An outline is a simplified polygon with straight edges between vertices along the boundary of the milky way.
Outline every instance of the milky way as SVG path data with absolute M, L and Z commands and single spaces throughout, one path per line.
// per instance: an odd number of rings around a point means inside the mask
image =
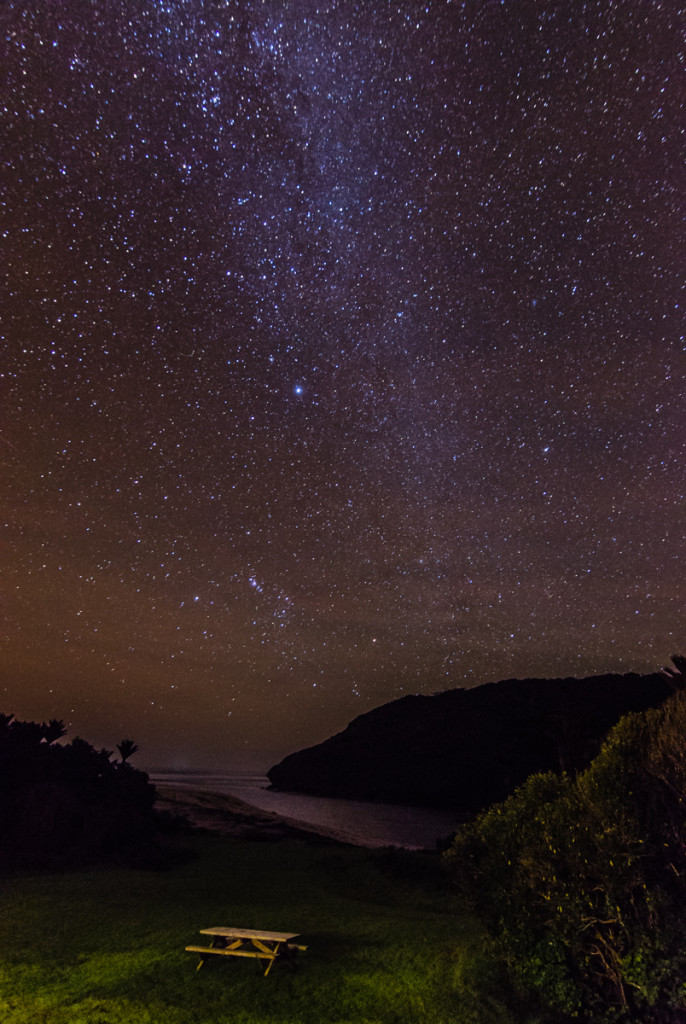
M 72 731 L 108 746 L 132 734 L 150 763 L 216 765 L 237 761 L 263 764 L 341 728 L 355 715 L 395 697 L 513 677 L 656 669 L 684 646 L 684 348 L 680 309 L 681 103 L 678 5 L 644 0 L 373 3 L 259 0 L 5 0 L 1 9 L 2 274 L 0 451 L 4 514 L 1 709 L 22 717 L 66 719 Z

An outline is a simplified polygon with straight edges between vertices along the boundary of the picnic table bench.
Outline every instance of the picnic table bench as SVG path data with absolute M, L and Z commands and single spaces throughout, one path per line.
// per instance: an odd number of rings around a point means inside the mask
M 293 963 L 297 952 L 306 950 L 306 946 L 299 945 L 292 941 L 299 938 L 298 933 L 284 933 L 228 927 L 214 927 L 200 930 L 200 934 L 212 936 L 211 946 L 190 945 L 186 947 L 186 951 L 199 953 L 200 959 L 197 969 L 201 968 L 206 959 L 216 956 L 233 956 L 255 958 L 261 961 L 268 961 L 264 976 L 268 975 L 276 959 L 280 957 L 288 960 Z

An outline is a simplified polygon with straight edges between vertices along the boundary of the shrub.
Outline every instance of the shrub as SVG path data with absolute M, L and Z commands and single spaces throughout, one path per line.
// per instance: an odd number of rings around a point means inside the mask
M 154 812 L 155 791 L 146 774 L 124 762 L 112 762 L 110 752 L 96 749 L 78 737 L 64 746 L 54 742 L 64 734 L 62 723 L 52 722 L 48 726 L 32 722 L 20 722 L 7 715 L 0 715 L 0 864 L 7 868 L 42 868 L 86 864 L 104 860 L 121 860 L 138 863 L 159 859 Z
M 686 695 L 680 691 L 658 710 L 626 716 L 612 731 L 597 758 L 578 776 L 534 775 L 508 800 L 491 808 L 459 831 L 444 858 L 455 880 L 485 924 L 494 948 L 506 963 L 514 983 L 521 992 L 535 993 L 542 1003 L 561 1013 L 594 1021 L 686 1021 L 683 979 L 686 962 L 679 925 L 686 888 L 685 832 L 686 756 Z

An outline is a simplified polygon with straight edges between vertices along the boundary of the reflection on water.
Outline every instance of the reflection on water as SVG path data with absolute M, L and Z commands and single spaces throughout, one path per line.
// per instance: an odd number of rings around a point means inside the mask
M 437 841 L 448 835 L 456 827 L 456 817 L 449 812 L 420 808 L 316 797 L 268 790 L 269 782 L 265 775 L 228 773 L 157 772 L 149 776 L 154 783 L 202 790 L 235 796 L 260 809 L 271 811 L 285 817 L 334 831 L 340 839 L 359 845 L 371 847 L 394 846 L 416 849 L 434 849 Z

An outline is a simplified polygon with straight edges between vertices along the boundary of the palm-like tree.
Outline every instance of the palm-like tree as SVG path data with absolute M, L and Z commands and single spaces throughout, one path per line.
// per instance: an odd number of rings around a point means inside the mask
M 121 758 L 122 763 L 124 763 L 139 749 L 133 741 L 129 739 L 124 739 L 117 745 Z
M 62 720 L 52 719 L 46 724 L 42 724 L 43 736 L 47 744 L 49 745 L 61 738 L 66 734 L 67 730 Z
M 675 689 L 684 689 L 686 682 L 686 656 L 676 654 L 671 656 L 673 666 L 665 667 L 662 671 L 670 680 Z

